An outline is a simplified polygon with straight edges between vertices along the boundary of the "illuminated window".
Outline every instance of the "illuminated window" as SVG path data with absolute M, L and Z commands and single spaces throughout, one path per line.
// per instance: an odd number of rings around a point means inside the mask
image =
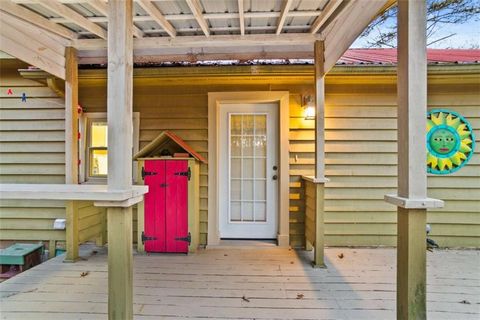
M 83 113 L 79 120 L 79 130 L 80 134 L 79 147 L 79 157 L 80 161 L 79 172 L 79 181 L 82 182 L 105 184 L 108 172 L 108 126 L 106 113 Z M 139 112 L 133 112 L 133 154 L 139 151 Z M 136 163 L 132 163 L 132 167 L 133 183 L 136 179 Z
M 93 121 L 89 121 L 89 126 L 88 128 L 90 133 L 88 139 L 89 137 L 88 156 L 88 173 L 89 177 L 106 177 L 108 172 L 108 131 L 107 122 L 105 121 L 91 120 Z

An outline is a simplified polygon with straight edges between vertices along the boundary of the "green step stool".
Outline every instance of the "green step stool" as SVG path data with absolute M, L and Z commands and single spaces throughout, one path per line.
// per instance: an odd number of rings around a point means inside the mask
M 43 244 L 19 244 L 17 243 L 5 249 L 0 249 L 0 259 L 1 273 L 0 278 L 9 278 L 14 275 L 29 269 L 41 263 L 41 259 L 44 247 Z

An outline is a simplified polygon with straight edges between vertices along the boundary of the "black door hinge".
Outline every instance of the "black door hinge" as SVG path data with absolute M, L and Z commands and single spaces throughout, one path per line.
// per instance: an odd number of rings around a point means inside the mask
M 178 172 L 174 173 L 174 175 L 179 176 L 186 176 L 188 179 L 189 181 L 191 178 L 191 170 L 189 166 L 188 169 L 189 170 L 182 172 Z
M 189 231 L 188 236 L 184 237 L 180 237 L 174 239 L 178 241 L 183 241 L 188 242 L 189 246 L 191 243 L 191 234 Z
M 151 172 L 145 171 L 144 167 L 142 167 L 141 176 L 142 176 L 142 180 L 146 179 L 145 178 L 145 176 L 151 176 L 159 174 L 156 172 Z
M 157 240 L 157 237 L 150 236 L 146 236 L 143 231 L 142 233 L 142 237 L 141 235 L 142 243 L 143 244 L 146 242 L 144 241 Z

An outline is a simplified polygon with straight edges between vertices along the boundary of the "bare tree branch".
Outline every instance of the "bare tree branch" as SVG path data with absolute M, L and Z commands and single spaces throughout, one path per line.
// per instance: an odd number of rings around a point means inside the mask
M 455 35 L 457 34 L 454 33 L 449 35 L 448 35 L 444 37 L 437 39 L 429 43 L 427 43 L 427 46 L 431 45 L 437 42 L 442 41 Z
M 463 24 L 472 21 L 480 21 L 480 0 L 427 0 L 427 36 L 428 46 L 450 38 L 456 34 L 452 34 L 445 36 L 435 37 L 439 30 L 446 25 Z M 397 7 L 393 7 L 372 22 L 362 34 L 361 37 L 366 38 L 368 47 L 396 47 L 396 38 L 397 28 L 396 23 Z

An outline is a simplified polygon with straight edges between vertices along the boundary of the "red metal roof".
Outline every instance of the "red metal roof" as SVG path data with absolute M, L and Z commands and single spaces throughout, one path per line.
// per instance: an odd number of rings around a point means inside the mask
M 355 65 L 362 64 L 397 64 L 397 48 L 382 48 L 380 49 L 348 49 L 336 64 L 351 64 Z M 461 64 L 472 63 L 480 63 L 480 49 L 427 49 L 427 57 L 428 63 L 457 63 Z

